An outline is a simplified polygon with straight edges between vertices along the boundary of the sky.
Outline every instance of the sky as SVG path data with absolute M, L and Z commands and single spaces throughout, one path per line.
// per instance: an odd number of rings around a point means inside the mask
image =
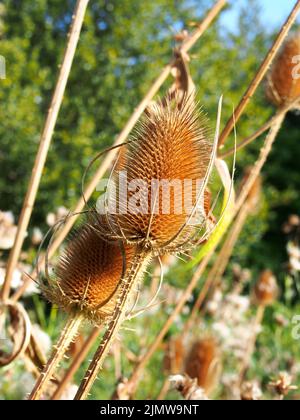
M 262 9 L 262 21 L 267 23 L 274 29 L 282 24 L 285 20 L 294 6 L 296 2 L 295 0 L 259 0 L 260 5 Z M 230 11 L 223 14 L 223 22 L 227 25 L 231 27 L 234 25 L 236 18 L 236 13 L 239 7 L 246 0 L 229 0 L 230 4 L 234 5 L 234 9 Z M 298 22 L 300 23 L 299 17 Z

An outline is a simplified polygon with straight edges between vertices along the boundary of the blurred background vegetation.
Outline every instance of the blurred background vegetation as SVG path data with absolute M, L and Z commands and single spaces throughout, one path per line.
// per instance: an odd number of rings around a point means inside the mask
M 151 1 L 129 0 L 91 0 L 78 47 L 31 222 L 30 229 L 38 227 L 45 233 L 47 229 L 46 220 L 48 212 L 55 212 L 59 206 L 72 207 L 80 196 L 82 175 L 89 162 L 97 153 L 112 143 L 162 67 L 169 61 L 175 43 L 173 35 L 193 22 L 198 21 L 213 2 L 206 0 L 159 0 Z M 0 81 L 0 210 L 11 211 L 18 218 L 27 187 L 43 123 L 62 58 L 75 0 L 2 0 L 0 4 L 0 54 L 6 58 L 7 78 Z M 299 115 L 290 113 L 287 118 L 268 162 L 263 171 L 263 197 L 258 214 L 249 219 L 236 247 L 232 261 L 250 269 L 254 280 L 262 269 L 271 268 L 280 281 L 282 310 L 289 320 L 296 310 L 298 297 L 295 281 L 287 280 L 286 237 L 282 231 L 282 225 L 292 213 L 299 213 L 300 203 L 299 158 L 300 154 Z M 218 98 L 224 94 L 223 125 L 231 114 L 233 105 L 237 104 L 271 44 L 275 34 L 260 17 L 259 3 L 255 0 L 249 0 L 242 3 L 237 27 L 227 27 L 218 21 L 209 29 L 192 50 L 190 67 L 200 100 L 214 127 Z M 267 103 L 262 84 L 237 127 L 238 140 L 249 135 L 262 125 L 275 110 Z M 243 173 L 244 168 L 253 163 L 263 141 L 258 140 L 237 156 L 237 184 Z M 167 280 L 177 287 L 183 288 L 190 276 L 181 265 L 174 275 L 169 273 Z M 277 346 L 283 351 L 299 350 L 299 344 L 292 341 L 287 332 Z M 272 346 L 275 332 L 271 326 L 260 339 Z M 146 392 L 140 391 L 140 395 L 145 397 L 155 381 L 155 377 L 148 380 Z M 150 333 L 150 340 L 160 328 L 156 323 Z M 44 304 L 38 303 L 43 307 L 32 315 L 41 321 L 36 314 L 45 312 Z M 134 340 L 127 344 L 135 349 Z M 30 249 L 29 238 L 24 248 Z M 230 269 L 225 280 L 230 281 Z M 51 331 L 54 336 L 59 332 Z

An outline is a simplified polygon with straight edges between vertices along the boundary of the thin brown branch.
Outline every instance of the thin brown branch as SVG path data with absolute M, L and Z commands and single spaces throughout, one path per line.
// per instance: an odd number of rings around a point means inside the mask
M 62 103 L 63 97 L 70 72 L 86 10 L 89 0 L 78 0 L 75 9 L 71 28 L 62 64 L 45 123 L 41 136 L 38 152 L 35 161 L 31 177 L 19 220 L 17 232 L 14 244 L 10 254 L 7 266 L 5 280 L 1 292 L 1 299 L 6 300 L 9 296 L 12 276 L 19 259 L 26 233 L 28 227 L 35 202 L 40 182 L 53 134 L 59 111 Z
M 204 284 L 193 307 L 189 318 L 185 326 L 183 334 L 188 334 L 192 327 L 195 323 L 199 312 L 209 292 L 211 292 L 213 287 L 218 283 L 224 273 L 233 250 L 235 244 L 240 234 L 246 219 L 249 213 L 249 207 L 245 204 L 241 209 L 237 217 L 227 235 L 227 237 L 213 265 L 208 274 Z
M 149 103 L 169 76 L 175 61 L 173 58 L 170 63 L 164 68 L 145 96 L 136 108 L 124 127 L 123 129 L 117 137 L 114 143 L 115 146 L 121 144 L 125 141 Z M 220 12 L 227 2 L 227 0 L 219 0 L 216 3 L 208 13 L 204 20 L 199 25 L 191 35 L 182 45 L 180 49 L 182 52 L 187 53 L 208 28 Z M 114 150 L 109 152 L 89 183 L 84 192 L 85 199 L 88 200 L 94 192 L 100 180 L 109 168 L 118 150 Z M 50 260 L 62 243 L 76 221 L 77 216 L 68 219 L 63 227 L 60 231 L 50 247 L 48 256 Z M 85 200 L 81 197 L 73 211 L 74 214 L 78 214 L 85 208 Z M 15 295 L 15 299 L 19 299 L 27 288 L 31 281 L 28 277 L 22 287 Z M 44 259 L 40 259 L 41 266 L 45 263 Z
M 263 62 L 251 83 L 241 100 L 238 106 L 229 120 L 220 136 L 219 141 L 219 148 L 223 147 L 228 137 L 232 131 L 234 127 L 234 125 L 238 122 L 249 102 L 252 98 L 257 89 L 267 72 L 270 66 L 278 51 L 282 45 L 290 30 L 300 10 L 300 0 L 297 1 L 291 13 L 286 21 L 283 25 L 273 45 L 269 51 Z
M 274 125 L 278 118 L 285 114 L 295 107 L 295 105 L 299 103 L 300 97 L 299 95 L 296 99 L 283 107 L 284 108 L 279 109 L 275 115 L 269 119 L 270 120 L 266 123 L 254 133 L 250 136 L 246 138 L 237 145 L 237 146 L 230 149 L 224 152 L 220 153 L 219 153 L 218 157 L 221 159 L 225 159 L 227 157 L 232 156 L 235 152 L 240 150 L 242 149 L 251 143 Z

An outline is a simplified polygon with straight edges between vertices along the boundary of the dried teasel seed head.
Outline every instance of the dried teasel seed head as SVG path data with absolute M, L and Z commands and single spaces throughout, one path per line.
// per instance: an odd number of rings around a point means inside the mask
M 187 98 L 179 104 L 175 100 L 167 99 L 154 105 L 148 109 L 134 137 L 122 157 L 122 162 L 118 164 L 114 176 L 114 180 L 117 186 L 117 206 L 120 211 L 109 215 L 110 222 L 119 233 L 121 238 L 122 234 L 129 242 L 142 242 L 147 239 L 153 248 L 158 249 L 175 236 L 190 216 L 198 198 L 197 194 L 203 185 L 211 157 L 212 147 L 207 128 L 207 123 L 192 101 Z M 120 200 L 121 174 L 126 174 L 126 183 L 128 194 L 124 201 Z M 204 203 L 204 194 L 198 209 L 199 223 L 203 222 L 201 216 L 205 219 Z M 183 230 L 180 239 L 187 236 L 193 228 L 189 225 Z M 165 183 L 167 190 L 160 186 L 157 190 L 157 183 Z M 197 192 L 196 185 L 197 181 L 199 188 Z
M 57 305 L 66 311 L 80 311 L 89 319 L 98 322 L 102 322 L 111 312 L 113 308 L 117 290 L 124 271 L 125 266 L 130 263 L 133 252 L 132 248 L 127 247 L 124 251 L 117 242 L 109 243 L 103 239 L 92 225 L 86 224 L 73 236 L 59 260 L 55 272 L 55 279 L 50 280 L 49 284 L 42 286 L 43 291 L 46 297 L 53 303 Z
M 267 93 L 268 99 L 275 105 L 279 107 L 284 105 L 300 96 L 300 69 L 299 65 L 300 61 L 300 30 L 288 38 L 273 65 L 268 76 Z M 300 99 L 299 101 L 299 107 L 300 105 Z
M 220 352 L 216 340 L 213 338 L 208 337 L 208 338 L 195 342 L 192 347 L 187 357 L 185 365 L 185 372 L 189 377 L 197 379 L 198 386 L 205 390 L 206 394 L 209 395 L 214 391 L 219 381 L 221 370 Z
M 272 305 L 277 298 L 279 292 L 276 278 L 271 270 L 264 270 L 261 274 L 254 288 L 254 294 L 255 300 L 257 304 L 265 306 Z

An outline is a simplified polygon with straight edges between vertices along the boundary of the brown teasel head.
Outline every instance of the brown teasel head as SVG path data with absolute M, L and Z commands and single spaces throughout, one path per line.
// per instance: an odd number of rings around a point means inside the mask
M 288 38 L 273 65 L 269 73 L 266 93 L 268 98 L 275 106 L 280 107 L 285 105 L 289 102 L 294 101 L 300 94 L 300 30 Z M 300 99 L 299 101 L 299 107 L 300 105 Z
M 115 213 L 109 213 L 109 220 L 115 231 L 130 243 L 141 243 L 146 242 L 150 248 L 158 251 L 163 248 L 164 244 L 172 242 L 173 245 L 183 239 L 187 239 L 196 229 L 190 224 L 185 226 L 186 222 L 193 211 L 194 205 L 198 204 L 195 215 L 199 224 L 203 223 L 205 218 L 203 186 L 211 159 L 213 149 L 210 134 L 207 128 L 207 122 L 192 100 L 187 97 L 179 103 L 168 97 L 163 101 L 153 104 L 145 114 L 135 134 L 117 166 L 113 178 L 117 187 Z M 120 197 L 123 181 L 128 192 L 127 197 Z
M 206 394 L 209 395 L 215 390 L 218 383 L 221 372 L 221 368 L 220 353 L 218 345 L 215 339 L 211 337 L 207 337 L 194 343 L 191 348 L 186 359 L 185 368 L 185 373 L 192 379 L 197 378 L 198 386 L 205 390 Z
M 122 277 L 133 255 L 133 249 L 128 247 L 122 249 L 118 242 L 111 243 L 104 240 L 99 234 L 94 226 L 85 223 L 73 236 L 66 248 L 60 257 L 55 270 L 55 279 L 49 281 L 49 284 L 41 286 L 44 294 L 51 302 L 64 310 L 68 312 L 80 312 L 88 319 L 97 323 L 104 321 L 111 313 L 114 307 L 117 293 Z
M 271 270 L 264 270 L 261 274 L 254 288 L 254 294 L 255 300 L 258 305 L 267 306 L 272 305 L 278 297 L 279 291 L 276 278 Z

